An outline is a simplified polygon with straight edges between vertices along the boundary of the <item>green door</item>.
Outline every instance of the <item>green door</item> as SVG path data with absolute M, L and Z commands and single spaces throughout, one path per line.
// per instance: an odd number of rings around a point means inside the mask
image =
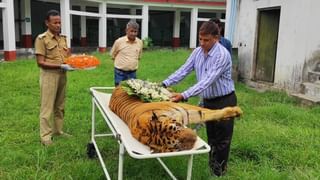
M 274 9 L 270 10 L 259 10 L 258 29 L 258 35 L 257 48 L 256 61 L 255 76 L 255 80 L 271 82 L 275 81 L 274 80 L 274 76 L 276 57 L 279 26 L 280 13 L 280 9 Z

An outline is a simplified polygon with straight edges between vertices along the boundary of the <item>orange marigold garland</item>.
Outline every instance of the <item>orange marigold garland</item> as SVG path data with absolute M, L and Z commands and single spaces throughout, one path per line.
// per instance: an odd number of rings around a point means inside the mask
M 98 66 L 100 63 L 100 61 L 95 56 L 87 55 L 73 55 L 65 59 L 65 63 L 68 64 L 74 68 L 82 69 L 91 68 Z

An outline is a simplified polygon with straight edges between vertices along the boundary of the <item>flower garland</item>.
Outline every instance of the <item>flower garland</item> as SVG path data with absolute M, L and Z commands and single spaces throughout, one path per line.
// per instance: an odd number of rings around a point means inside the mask
M 168 90 L 163 87 L 158 83 L 151 82 L 138 79 L 132 79 L 125 81 L 121 82 L 121 86 L 128 94 L 129 95 L 135 95 L 139 97 L 142 101 L 147 102 L 152 102 L 169 101 L 171 94 Z
M 77 68 L 82 69 L 95 67 L 99 65 L 100 63 L 100 61 L 94 56 L 87 55 L 83 54 L 84 55 L 73 55 L 64 60 L 66 64 L 68 64 L 74 68 Z

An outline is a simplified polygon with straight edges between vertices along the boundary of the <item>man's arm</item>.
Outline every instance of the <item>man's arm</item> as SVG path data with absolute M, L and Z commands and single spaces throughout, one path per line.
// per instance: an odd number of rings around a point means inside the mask
M 76 69 L 67 64 L 56 64 L 50 63 L 45 61 L 45 56 L 38 54 L 36 56 L 38 66 L 44 69 L 62 69 L 66 71 L 72 71 Z
M 43 38 L 45 37 L 40 35 L 40 36 L 37 37 L 35 43 L 35 51 L 37 63 L 39 67 L 46 69 L 59 69 L 60 67 L 61 66 L 56 64 L 50 63 L 45 61 L 46 49 L 45 44 Z
M 51 63 L 45 61 L 45 56 L 44 56 L 40 54 L 36 54 L 37 63 L 39 67 L 46 69 L 60 69 L 61 67 L 60 65 Z
M 71 50 L 69 46 L 68 48 L 67 37 L 65 35 L 65 42 L 67 46 L 67 51 L 66 49 L 67 53 L 67 57 L 70 57 L 71 55 Z
M 192 53 L 187 60 L 184 65 L 183 65 L 176 71 L 172 74 L 165 80 L 161 83 L 166 87 L 176 84 L 186 77 L 194 68 L 194 63 L 196 59 L 197 51 L 199 50 L 195 49 Z
M 139 61 L 141 59 L 143 48 L 143 42 L 144 41 L 140 40 L 140 46 L 139 57 L 138 55 Z
M 118 50 L 118 41 L 116 40 L 113 45 L 111 49 L 110 53 L 112 60 L 116 60 L 115 59 L 116 56 L 118 52 L 117 48 Z

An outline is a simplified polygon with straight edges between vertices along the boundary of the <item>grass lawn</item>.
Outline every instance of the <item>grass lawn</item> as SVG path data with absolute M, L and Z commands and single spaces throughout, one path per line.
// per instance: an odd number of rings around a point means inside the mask
M 97 68 L 89 71 L 76 71 L 68 73 L 68 82 L 64 130 L 74 136 L 70 138 L 54 138 L 54 145 L 47 147 L 41 145 L 39 139 L 39 70 L 34 59 L 0 63 L 0 179 L 104 179 L 104 175 L 98 159 L 88 159 L 86 153 L 86 145 L 90 141 L 91 125 L 91 97 L 89 93 L 89 88 L 95 86 L 113 86 L 113 63 L 108 55 L 96 54 L 103 63 Z M 320 179 L 320 106 L 309 108 L 299 106 L 294 100 L 282 92 L 273 92 L 269 91 L 262 93 L 257 92 L 240 83 L 236 83 L 236 88 L 238 103 L 244 112 L 243 117 L 235 123 L 234 134 L 227 175 L 219 179 Z M 138 78 L 153 81 L 161 81 L 181 65 L 189 55 L 190 51 L 184 50 L 156 50 L 144 52 L 138 72 Z M 124 166 L 124 179 L 136 180 L 145 179 L 151 179 L 155 180 L 170 179 L 157 161 L 152 159 L 142 160 L 135 160 L 126 154 Z M 103 137 L 98 142 L 112 178 L 117 180 L 117 163 L 118 155 L 117 142 Z M 208 159 L 207 154 L 195 155 L 192 179 L 216 179 L 210 176 L 207 164 Z M 185 179 L 187 163 L 187 158 L 183 157 L 166 158 L 165 161 L 179 179 Z M 196 81 L 193 74 L 177 86 L 173 88 L 178 91 L 182 91 Z M 105 131 L 106 127 L 100 116 L 97 125 L 99 131 Z M 198 134 L 206 140 L 205 128 L 201 128 Z M 196 104 L 198 99 L 193 97 L 188 103 Z

